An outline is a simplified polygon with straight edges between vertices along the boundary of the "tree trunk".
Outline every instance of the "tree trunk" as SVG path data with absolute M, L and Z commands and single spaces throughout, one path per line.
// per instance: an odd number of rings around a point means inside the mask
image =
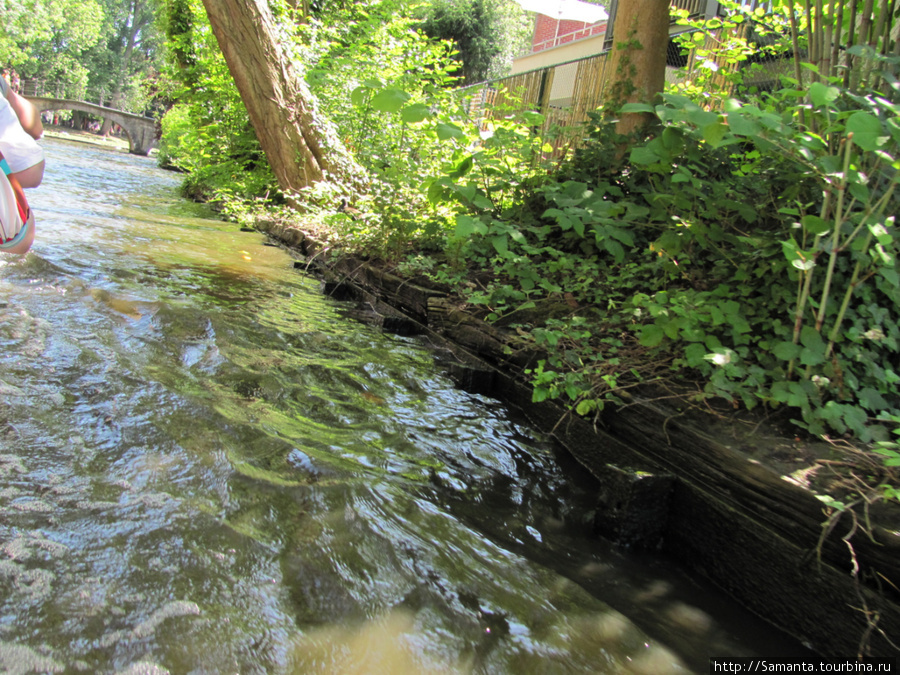
M 282 190 L 288 194 L 325 179 L 344 184 L 353 184 L 359 181 L 362 171 L 343 146 L 332 127 L 318 115 L 315 101 L 295 63 L 291 61 L 279 41 L 277 27 L 265 0 L 203 0 L 215 36 L 249 115 L 259 141 Z
M 607 106 L 614 115 L 624 103 L 652 103 L 658 94 L 664 90 L 666 57 L 669 35 L 669 0 L 623 0 L 618 4 L 614 27 L 614 41 L 609 68 L 613 78 L 605 97 Z M 617 131 L 623 134 L 628 134 L 646 125 L 651 118 L 647 113 L 627 113 L 619 116 Z
M 125 27 L 125 47 L 120 61 L 109 104 L 111 108 L 125 109 L 122 105 L 123 96 L 122 92 L 131 67 L 134 50 L 137 44 L 139 35 L 154 17 L 143 0 L 132 0 L 128 9 L 128 14 Z M 99 134 L 105 138 L 111 133 L 114 123 L 110 118 L 104 118 Z

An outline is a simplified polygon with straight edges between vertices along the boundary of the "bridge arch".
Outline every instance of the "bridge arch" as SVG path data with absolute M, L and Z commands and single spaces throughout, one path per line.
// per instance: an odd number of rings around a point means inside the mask
M 82 101 L 33 96 L 27 96 L 27 100 L 34 104 L 39 112 L 54 110 L 76 110 L 107 118 L 120 125 L 128 137 L 130 153 L 147 156 L 156 142 L 156 136 L 157 124 L 155 119 L 141 116 L 110 108 Z

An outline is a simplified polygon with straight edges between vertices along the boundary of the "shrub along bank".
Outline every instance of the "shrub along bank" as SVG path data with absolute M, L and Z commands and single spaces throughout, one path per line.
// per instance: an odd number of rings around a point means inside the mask
M 669 413 L 653 413 L 659 423 L 629 444 L 607 438 L 602 441 L 629 458 L 638 446 L 657 466 L 689 480 L 673 491 L 672 527 L 666 536 L 723 585 L 743 580 L 735 595 L 781 603 L 767 608 L 827 641 L 852 605 L 862 624 L 841 650 L 880 634 L 880 649 L 896 648 L 881 626 L 898 624 L 896 607 L 877 610 L 878 595 L 896 595 L 896 579 L 881 562 L 896 526 L 883 533 L 867 517 L 877 507 L 897 503 L 900 465 L 900 341 L 896 320 L 900 283 L 896 262 L 900 123 L 896 59 L 859 46 L 846 50 L 855 65 L 844 78 L 807 66 L 806 85 L 789 76 L 768 94 L 741 87 L 740 69 L 732 69 L 724 83 L 714 64 L 740 62 L 759 52 L 763 18 L 776 24 L 766 38 L 770 53 L 802 55 L 810 45 L 794 45 L 785 15 L 755 16 L 753 46 L 744 38 L 715 43 L 688 37 L 687 51 L 711 64 L 700 76 L 671 89 L 654 104 L 598 109 L 582 129 L 545 129 L 545 118 L 537 111 L 495 108 L 486 116 L 453 92 L 454 74 L 448 47 L 425 39 L 390 3 L 343 7 L 339 19 L 290 27 L 311 88 L 371 178 L 364 195 L 326 181 L 291 199 L 305 207 L 292 211 L 277 192 L 215 45 L 198 39 L 180 66 L 186 86 L 182 102 L 164 119 L 163 158 L 187 172 L 190 194 L 214 200 L 243 225 L 272 222 L 309 233 L 319 243 L 314 255 L 339 265 L 354 256 L 369 263 L 373 276 L 442 289 L 441 311 L 456 325 L 472 315 L 488 323 L 476 329 L 520 370 L 536 405 L 563 406 L 582 429 L 606 425 L 621 437 L 640 429 L 622 406 L 647 393 L 710 410 L 739 411 L 784 421 L 783 434 L 828 437 L 840 453 L 823 459 L 841 478 L 819 497 L 826 508 L 807 492 L 803 503 L 776 474 L 767 476 L 694 434 L 683 434 L 677 454 Z M 614 118 L 621 112 L 642 112 L 653 121 L 638 137 L 617 137 Z M 759 586 L 772 568 L 776 546 L 784 594 Z M 834 568 L 817 576 L 806 565 L 818 555 Z M 827 603 L 803 619 L 810 597 Z M 829 536 L 840 522 L 851 529 L 844 538 Z M 801 449 L 788 442 L 785 453 L 802 456 Z M 567 142 L 575 133 L 581 140 L 574 151 Z M 748 575 L 744 558 L 757 565 Z
M 849 440 L 878 460 L 857 477 L 869 487 L 865 500 L 897 499 L 900 420 L 900 331 L 894 318 L 900 295 L 896 258 L 900 121 L 895 73 L 899 60 L 854 47 L 866 74 L 851 81 L 819 75 L 806 87 L 787 77 L 777 91 L 713 90 L 714 81 L 693 81 L 668 91 L 657 104 L 597 111 L 582 132 L 585 139 L 573 152 L 559 141 L 573 130 L 542 132 L 544 117 L 533 111 L 493 110 L 490 117 L 473 119 L 466 104 L 447 88 L 454 78 L 447 50 L 411 30 L 410 20 L 370 12 L 358 20 L 302 26 L 297 47 L 310 69 L 309 83 L 372 178 L 366 194 L 350 195 L 342 186 L 322 183 L 300 196 L 306 207 L 301 213 L 268 202 L 265 216 L 294 222 L 341 251 L 379 259 L 402 275 L 445 285 L 477 316 L 502 325 L 546 356 L 528 370 L 534 401 L 556 400 L 581 417 L 594 421 L 632 387 L 693 384 L 686 402 L 701 405 L 711 401 L 782 416 L 800 432 Z M 191 112 L 181 107 L 165 146 L 168 160 L 178 166 L 178 147 L 191 148 L 190 157 L 202 157 L 205 135 L 192 133 Z M 613 120 L 621 112 L 647 112 L 654 121 L 639 137 L 616 137 Z M 254 206 L 192 181 L 196 193 L 217 194 L 233 217 L 253 221 Z M 731 44 L 729 58 L 746 59 L 747 42 Z M 775 36 L 772 49 L 792 50 L 789 39 Z M 240 152 L 252 163 L 259 155 L 251 148 Z
M 831 84 L 814 83 L 805 115 L 820 122 L 824 135 L 796 125 L 798 91 L 788 89 L 751 103 L 729 100 L 723 110 L 707 110 L 683 95 L 670 93 L 657 106 L 631 106 L 654 115 L 655 124 L 643 138 L 618 138 L 601 110 L 594 117 L 589 141 L 563 161 L 554 160 L 550 144 L 531 130 L 543 120 L 533 112 L 467 128 L 458 122 L 435 122 L 436 142 L 446 147 L 442 172 L 424 180 L 430 209 L 415 232 L 400 231 L 365 198 L 356 203 L 357 212 L 320 210 L 306 225 L 336 243 L 350 239 L 403 275 L 449 285 L 477 316 L 504 325 L 547 355 L 529 371 L 536 401 L 558 399 L 580 416 L 593 418 L 635 385 L 695 382 L 694 403 L 716 398 L 750 410 L 783 411 L 795 426 L 813 435 L 851 438 L 859 444 L 873 442 L 885 461 L 869 481 L 886 498 L 896 497 L 897 444 L 890 440 L 900 421 L 897 375 L 900 332 L 894 318 L 900 295 L 896 258 L 898 106 L 882 96 L 853 94 Z M 438 218 L 449 218 L 453 228 L 428 236 Z

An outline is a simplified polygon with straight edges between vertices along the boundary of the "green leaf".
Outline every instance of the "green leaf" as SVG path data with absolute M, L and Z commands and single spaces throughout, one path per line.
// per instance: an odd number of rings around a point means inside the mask
M 704 343 L 706 334 L 702 327 L 689 325 L 682 330 L 681 335 L 682 339 L 688 342 Z
M 792 262 L 796 260 L 804 258 L 806 256 L 801 255 L 801 251 L 796 241 L 792 239 L 781 241 L 783 254 L 788 261 Z
M 743 334 L 748 333 L 752 330 L 750 325 L 743 316 L 733 316 L 730 318 L 732 331 L 738 334 Z
M 727 133 L 728 129 L 725 125 L 718 121 L 714 122 L 716 123 L 706 125 L 702 127 L 702 134 L 706 142 L 714 148 L 719 147 L 723 142 Z
M 655 164 L 660 161 L 660 157 L 649 148 L 645 146 L 633 148 L 630 154 L 630 162 L 639 165 L 646 165 Z
M 359 86 L 352 91 L 350 97 L 352 104 L 358 107 L 364 107 L 368 101 L 372 91 L 370 88 L 363 86 Z
M 455 179 L 463 178 L 471 169 L 474 163 L 473 156 L 469 155 L 463 159 L 449 175 Z
M 475 207 L 483 209 L 492 209 L 494 205 L 491 201 L 485 194 L 479 191 L 472 197 L 471 202 Z
M 426 104 L 420 103 L 416 103 L 407 106 L 402 109 L 400 115 L 403 122 L 408 123 L 417 123 L 429 118 L 432 114 L 430 108 Z
M 811 366 L 820 365 L 825 361 L 824 350 L 819 348 L 811 348 L 807 347 L 802 349 L 800 355 L 800 362 L 802 365 Z
M 529 126 L 539 126 L 543 124 L 545 119 L 544 115 L 538 112 L 532 111 L 522 111 L 522 118 L 525 124 Z
M 539 403 L 544 401 L 550 398 L 550 393 L 549 389 L 543 388 L 536 388 L 533 392 L 532 398 L 532 402 Z
M 732 111 L 727 114 L 727 122 L 729 127 L 734 134 L 742 136 L 753 137 L 757 136 L 761 131 L 761 126 L 753 119 L 748 116 L 742 111 Z
M 437 204 L 446 200 L 449 198 L 451 188 L 454 187 L 450 180 L 446 178 L 441 178 L 428 185 L 427 190 L 427 196 L 430 203 Z
M 879 119 L 874 115 L 862 111 L 858 111 L 850 116 L 846 125 L 846 132 L 848 135 L 852 133 L 852 141 L 858 146 L 864 150 L 872 151 L 884 144 L 888 137 L 884 133 L 883 127 Z
M 900 286 L 900 275 L 896 270 L 891 267 L 882 266 L 878 268 L 878 272 L 887 280 L 890 285 L 895 286 Z
M 595 407 L 595 403 L 593 400 L 589 400 L 585 399 L 585 400 L 580 401 L 576 407 L 576 413 L 581 416 L 584 416 L 592 412 Z
M 673 148 L 670 148 L 662 138 L 663 137 L 656 137 L 647 143 L 646 148 L 651 152 L 656 155 L 658 159 L 657 161 L 667 164 L 671 163 L 673 155 Z
M 855 44 L 847 49 L 847 53 L 854 56 L 858 56 L 871 57 L 873 53 L 873 49 L 869 46 L 865 44 Z
M 377 92 L 370 102 L 373 109 L 378 111 L 392 113 L 399 111 L 402 106 L 409 100 L 410 95 L 401 89 L 388 88 Z
M 624 249 L 620 243 L 612 239 L 605 239 L 603 242 L 604 247 L 614 258 L 617 263 L 621 263 L 624 259 L 625 255 Z
M 621 107 L 620 112 L 623 113 L 655 113 L 656 111 L 654 106 L 644 103 L 627 103 Z
M 459 215 L 455 217 L 457 224 L 455 234 L 457 238 L 465 239 L 476 233 L 484 235 L 487 231 L 487 226 L 480 220 L 471 216 Z
M 816 498 L 823 502 L 827 506 L 835 509 L 839 511 L 843 511 L 847 509 L 847 507 L 844 503 L 840 501 L 835 499 L 829 495 L 816 495 Z
M 693 343 L 686 346 L 684 350 L 686 362 L 689 367 L 696 367 L 704 363 L 707 351 L 704 345 L 699 343 Z
M 857 437 L 864 438 L 866 435 L 865 431 L 868 421 L 868 415 L 864 409 L 856 406 L 845 406 L 843 413 L 843 421 L 846 425 Z
M 662 327 L 667 337 L 674 340 L 678 338 L 681 331 L 687 324 L 687 320 L 683 317 L 676 317 L 666 322 Z
M 772 350 L 773 355 L 777 358 L 784 361 L 789 361 L 798 357 L 801 351 L 801 346 L 786 341 L 778 344 Z
M 801 219 L 801 223 L 807 231 L 815 235 L 822 235 L 832 230 L 832 224 L 817 215 L 806 215 Z
M 477 186 L 470 184 L 462 185 L 455 186 L 455 190 L 463 203 L 471 203 L 478 190 Z
M 840 90 L 836 87 L 826 85 L 820 82 L 812 82 L 809 87 L 810 98 L 814 105 L 818 107 L 832 102 L 837 99 L 840 94 Z
M 608 226 L 606 229 L 607 234 L 624 244 L 628 246 L 634 246 L 634 240 L 632 232 L 629 230 L 612 226 Z
M 865 183 L 853 181 L 848 186 L 848 190 L 852 196 L 854 198 L 864 204 L 869 202 L 870 196 L 870 192 L 868 187 Z M 853 180 L 852 176 L 850 180 Z
M 857 395 L 860 404 L 869 410 L 875 412 L 887 409 L 890 406 L 881 393 L 871 387 L 864 387 Z
M 686 116 L 688 121 L 700 128 L 702 128 L 719 122 L 719 115 L 714 112 L 705 110 L 695 105 L 690 107 Z
M 649 324 L 641 326 L 641 335 L 639 339 L 641 345 L 648 347 L 654 347 L 659 345 L 663 340 L 665 336 L 663 329 L 659 326 L 655 324 Z
M 824 352 L 825 345 L 821 333 L 812 326 L 805 326 L 801 329 L 800 338 L 800 342 L 806 347 L 813 349 L 820 349 Z
M 782 402 L 795 407 L 805 408 L 809 402 L 807 394 L 799 382 L 787 382 L 781 381 L 773 383 L 771 390 L 771 395 L 774 400 Z
M 580 237 L 584 237 L 585 231 L 585 222 L 580 218 L 574 218 L 572 221 L 572 228 L 576 233 Z
M 438 139 L 443 141 L 452 138 L 459 138 L 463 137 L 463 130 L 457 125 L 450 123 L 438 122 L 435 129 Z

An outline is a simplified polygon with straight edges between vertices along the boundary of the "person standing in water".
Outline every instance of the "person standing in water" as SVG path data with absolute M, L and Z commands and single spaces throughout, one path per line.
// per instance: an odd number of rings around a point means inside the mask
M 0 78 L 0 166 L 7 178 L 1 181 L 0 198 L 3 202 L 0 211 L 0 251 L 23 254 L 29 250 L 34 238 L 34 219 L 21 188 L 35 188 L 42 182 L 45 163 L 43 149 L 36 141 L 43 135 L 43 124 L 35 106 L 12 89 L 5 78 Z
M 40 115 L 34 105 L 22 96 L 14 91 L 4 78 L 0 78 L 0 90 L 3 94 L 0 98 L 0 149 L 12 173 L 24 188 L 36 187 L 41 183 L 44 169 L 44 160 L 43 149 L 35 142 L 43 135 L 43 126 Z

